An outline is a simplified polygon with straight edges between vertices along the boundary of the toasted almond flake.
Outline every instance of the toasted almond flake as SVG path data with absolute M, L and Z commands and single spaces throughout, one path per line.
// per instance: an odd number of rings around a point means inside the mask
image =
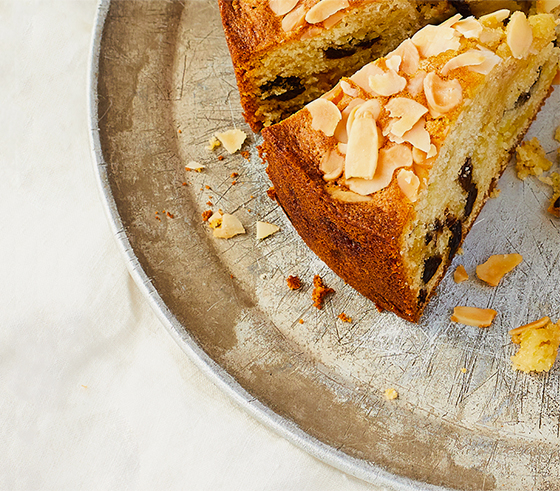
M 348 142 L 348 120 L 350 115 L 354 108 L 366 102 L 360 98 L 354 98 L 342 112 L 342 117 L 336 127 L 334 136 L 339 142 L 346 143 Z
M 522 326 L 516 328 L 509 331 L 509 335 L 513 337 L 517 336 L 527 329 L 537 329 L 542 328 L 548 325 L 552 320 L 547 316 Z
M 399 69 L 396 69 L 395 72 L 401 70 L 404 74 L 410 75 L 414 74 L 418 69 L 420 59 L 420 55 L 417 48 L 411 40 L 407 39 L 400 44 L 395 50 L 388 55 L 388 58 L 394 56 L 401 56 L 401 61 Z M 390 69 L 389 65 L 387 65 Z
M 484 45 L 489 47 L 494 48 L 499 44 L 501 40 L 505 35 L 502 28 L 497 28 L 483 27 L 483 31 L 479 37 L 479 41 Z
M 278 16 L 282 16 L 288 13 L 293 10 L 293 9 L 297 4 L 299 0 L 269 0 L 269 6 L 274 13 Z
M 509 17 L 511 11 L 507 9 L 501 9 L 483 16 L 479 17 L 479 22 L 483 25 L 489 27 L 499 27 L 505 19 Z
M 430 149 L 426 155 L 428 159 L 432 159 L 431 158 L 436 156 L 438 152 L 438 150 L 435 144 L 431 144 L 430 147 Z
M 355 118 L 360 117 L 370 117 L 376 120 L 378 119 L 382 109 L 381 104 L 377 99 L 371 99 L 360 104 L 356 104 L 350 112 L 347 119 L 347 125 L 346 129 L 348 134 L 350 134 L 352 124 Z M 381 140 L 379 140 L 379 146 L 381 146 Z
M 337 149 L 342 155 L 346 155 L 347 149 L 347 143 L 338 142 L 340 143 L 337 144 Z
M 419 179 L 412 170 L 405 169 L 401 169 L 397 175 L 397 182 L 400 188 L 405 195 L 411 202 L 415 202 L 418 197 L 418 192 L 420 184 L 420 180 Z
M 436 118 L 450 111 L 462 102 L 462 88 L 460 82 L 455 79 L 443 81 L 435 72 L 431 72 L 425 76 L 423 84 L 424 90 L 431 116 Z
M 471 326 L 480 327 L 487 327 L 491 325 L 497 313 L 494 309 L 483 309 L 474 307 L 458 306 L 454 308 L 453 314 L 451 317 L 451 321 L 460 323 Z
M 560 6 L 560 0 L 537 0 L 536 5 L 538 14 L 539 13 L 550 13 L 555 9 Z
M 441 70 L 442 75 L 447 75 L 451 71 L 462 67 L 475 65 L 479 65 L 486 61 L 486 57 L 482 52 L 475 50 L 469 50 L 451 59 L 445 64 Z
M 502 58 L 494 53 L 494 52 L 483 47 L 479 46 L 478 48 L 485 59 L 482 64 L 471 66 L 470 65 L 469 70 L 480 74 L 487 75 L 491 72 L 494 67 L 502 61 Z
M 311 25 L 308 29 L 305 30 L 301 36 L 301 40 L 303 40 L 312 39 L 323 31 L 323 28 L 320 26 Z
M 333 136 L 338 123 L 342 118 L 341 113 L 336 105 L 332 102 L 324 98 L 320 98 L 313 101 L 306 106 L 307 110 L 311 113 L 312 119 L 312 128 L 318 131 L 322 131 L 327 136 Z
M 340 83 L 341 88 L 343 92 L 347 95 L 351 97 L 358 97 L 360 94 L 360 90 L 353 86 L 350 82 L 346 80 L 342 80 Z
M 509 22 L 506 27 L 506 31 L 507 43 L 511 51 L 514 58 L 519 59 L 526 58 L 529 53 L 533 39 L 533 34 L 532 29 L 524 13 L 520 11 L 517 11 L 512 14 Z
M 411 99 L 404 97 L 396 97 L 387 102 L 386 109 L 389 111 L 391 118 L 399 118 L 392 121 L 388 126 L 388 131 L 397 136 L 401 137 L 415 125 L 422 116 L 428 112 L 428 109 L 419 103 Z
M 197 171 L 199 172 L 206 168 L 205 167 L 205 166 L 195 161 L 189 161 L 187 165 L 185 166 L 185 170 L 190 171 Z
M 455 30 L 451 27 L 441 26 L 427 25 L 416 33 L 411 39 L 422 57 L 427 58 L 437 55 L 449 50 L 458 50 L 461 44 Z
M 391 133 L 387 136 L 390 140 L 396 143 L 402 143 L 407 142 L 426 153 L 430 152 L 431 141 L 430 134 L 425 128 L 425 118 L 422 117 L 413 127 L 412 129 L 408 131 L 401 137 L 396 136 Z
M 560 85 L 560 70 L 558 70 L 552 82 L 552 85 Z
M 454 281 L 458 284 L 468 280 L 469 276 L 465 269 L 463 265 L 459 265 L 456 269 L 453 275 Z
M 266 222 L 257 221 L 256 226 L 256 239 L 261 240 L 272 235 L 281 229 L 277 225 Z
M 382 96 L 390 96 L 400 92 L 407 86 L 407 80 L 403 77 L 399 76 L 396 71 L 389 69 L 388 71 L 381 74 L 371 75 L 369 78 L 369 85 L 375 94 Z
M 219 227 L 221 225 L 222 221 L 223 214 L 221 213 L 222 212 L 216 211 L 209 217 L 207 221 L 210 227 L 213 228 Z
M 454 27 L 454 25 L 462 19 L 462 14 L 458 13 L 453 16 L 448 19 L 447 19 L 439 24 L 438 27 L 444 27 L 449 28 Z
M 483 30 L 483 27 L 480 22 L 473 17 L 469 17 L 455 23 L 452 27 L 462 34 L 465 38 L 469 39 L 474 38 L 479 38 L 479 37 Z
M 387 149 L 384 148 L 379 151 L 378 162 L 376 173 L 372 179 L 362 179 L 354 178 L 345 180 L 345 185 L 352 191 L 361 195 L 366 196 L 376 192 L 388 186 L 392 181 L 394 172 L 398 169 L 404 167 L 408 167 L 412 165 L 412 153 L 409 147 L 405 145 L 397 145 Z
M 476 273 L 478 278 L 492 286 L 497 286 L 503 276 L 512 270 L 522 262 L 523 257 L 519 254 L 513 253 L 515 254 L 493 255 L 484 263 L 476 267 Z
M 368 196 L 362 196 L 358 194 L 351 191 L 346 191 L 337 187 L 333 188 L 327 188 L 327 192 L 329 193 L 332 198 L 337 199 L 344 202 L 352 203 L 369 202 L 372 198 Z
M 323 23 L 324 28 L 329 29 L 335 25 L 343 19 L 346 13 L 342 11 L 340 11 L 336 13 L 327 18 Z
M 221 222 L 218 226 L 214 227 L 213 233 L 214 237 L 219 238 L 228 239 L 240 234 L 244 234 L 245 230 L 238 218 L 230 214 L 222 214 Z M 213 217 L 208 220 L 211 222 Z
M 425 71 L 419 71 L 416 75 L 409 80 L 407 87 L 407 91 L 414 97 L 421 93 L 423 89 L 423 83 L 425 78 L 427 74 Z
M 306 21 L 311 24 L 315 24 L 321 22 L 325 20 L 337 12 L 350 6 L 348 0 L 321 0 L 316 4 L 310 8 L 305 17 Z
M 345 157 L 338 152 L 337 149 L 331 149 L 325 154 L 321 160 L 320 165 L 320 170 L 324 172 L 323 180 L 330 181 L 338 179 L 341 176 L 344 169 L 344 163 Z
M 361 88 L 368 93 L 371 93 L 371 88 L 369 84 L 369 80 L 371 76 L 377 75 L 381 75 L 385 72 L 378 66 L 373 62 L 366 65 L 359 70 L 350 77 L 350 80 Z
M 377 165 L 379 140 L 377 127 L 374 117 L 368 116 L 369 112 L 360 117 L 355 117 L 351 126 L 349 133 L 348 146 L 345 161 L 345 178 L 357 177 L 367 179 L 373 179 Z
M 417 164 L 419 164 L 423 162 L 427 159 L 427 153 L 415 147 L 413 147 L 412 152 L 413 162 Z
M 413 164 L 412 168 L 414 172 L 419 178 L 420 179 L 426 181 L 429 179 L 430 171 L 429 173 L 429 168 L 423 165 L 417 164 Z
M 398 72 L 401 64 L 402 60 L 401 56 L 397 55 L 393 55 L 391 56 L 386 58 L 385 62 L 387 67 L 388 68 L 395 71 L 396 72 Z
M 232 154 L 239 150 L 244 142 L 247 136 L 242 130 L 237 129 L 233 129 L 222 133 L 216 133 L 215 137 L 216 136 L 220 141 L 228 153 Z
M 290 32 L 295 30 L 304 25 L 305 25 L 306 6 L 303 5 L 296 8 L 282 18 L 282 29 L 286 32 Z

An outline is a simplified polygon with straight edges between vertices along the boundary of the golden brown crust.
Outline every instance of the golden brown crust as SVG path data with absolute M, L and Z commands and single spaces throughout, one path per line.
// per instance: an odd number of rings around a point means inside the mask
M 275 186 L 277 200 L 305 242 L 335 273 L 365 296 L 371 299 L 381 308 L 395 312 L 403 318 L 415 322 L 419 319 L 423 306 L 419 310 L 417 296 L 409 287 L 405 277 L 401 254 L 401 237 L 405 224 L 410 218 L 411 208 L 404 198 L 398 186 L 391 186 L 375 195 L 375 199 L 367 203 L 345 203 L 332 199 L 327 193 L 307 138 L 301 138 L 301 129 L 292 118 L 263 130 L 264 141 L 263 147 L 268 163 L 267 173 Z

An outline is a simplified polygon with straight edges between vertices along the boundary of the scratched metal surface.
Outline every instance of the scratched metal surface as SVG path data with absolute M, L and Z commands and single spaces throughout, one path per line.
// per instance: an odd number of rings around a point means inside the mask
M 457 286 L 448 273 L 419 324 L 410 324 L 389 313 L 383 313 L 336 277 L 303 243 L 277 205 L 265 195 L 270 185 L 256 147 L 261 140 L 243 122 L 233 72 L 214 0 L 158 1 L 102 1 L 94 44 L 91 79 L 91 126 L 96 168 L 109 216 L 132 273 L 171 334 L 208 374 L 253 415 L 316 456 L 356 476 L 391 489 L 463 489 L 560 490 L 560 384 L 558 363 L 549 374 L 529 375 L 511 371 L 509 358 L 514 352 L 507 330 L 549 314 L 555 320 L 560 314 L 559 222 L 545 213 L 550 190 L 535 179 L 517 180 L 510 165 L 500 182 L 501 196 L 488 202 L 453 265 L 464 264 L 472 279 Z M 493 253 L 519 252 L 525 261 L 493 289 L 472 278 L 475 267 Z M 237 215 L 248 233 L 227 241 L 216 240 L 200 218 L 209 207 Z M 459 304 L 495 308 L 499 313 L 492 327 L 484 330 L 449 322 L 452 307 Z M 558 90 L 549 100 L 531 130 L 554 155 L 553 129 L 560 123 Z M 246 157 L 205 149 L 212 134 L 235 127 L 247 131 Z M 336 292 L 320 311 L 311 302 L 312 277 L 319 273 Z M 258 243 L 255 238 L 256 219 L 278 224 L 282 231 Z M 285 280 L 288 275 L 298 275 L 303 281 L 302 291 L 288 291 Z M 202 173 L 185 173 L 183 166 L 192 159 L 207 166 Z M 399 399 L 388 403 L 382 395 L 389 386 L 398 389 Z M 336 319 L 342 311 L 353 319 L 349 324 Z

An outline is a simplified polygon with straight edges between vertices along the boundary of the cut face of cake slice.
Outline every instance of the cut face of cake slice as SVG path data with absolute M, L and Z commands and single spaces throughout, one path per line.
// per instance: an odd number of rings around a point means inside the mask
M 505 7 L 512 10 L 522 9 L 526 14 L 531 10 L 540 10 L 557 8 L 552 0 L 537 2 L 505 0 L 416 1 L 410 0 L 218 0 L 226 38 L 232 59 L 246 120 L 254 131 L 281 120 L 332 88 L 341 77 L 350 75 L 365 64 L 391 51 L 402 41 L 427 24 L 438 23 L 460 11 L 464 16 L 472 13 L 476 16 Z
M 263 148 L 278 201 L 307 245 L 344 280 L 383 309 L 388 309 L 409 320 L 417 321 L 510 158 L 511 150 L 519 143 L 549 93 L 558 68 L 560 50 L 554 46 L 556 21 L 548 13 L 527 17 L 521 12 L 503 10 L 477 19 L 454 16 L 438 26 L 426 26 L 385 57 L 367 65 L 350 77 L 344 78 L 332 90 L 286 120 L 263 130 Z

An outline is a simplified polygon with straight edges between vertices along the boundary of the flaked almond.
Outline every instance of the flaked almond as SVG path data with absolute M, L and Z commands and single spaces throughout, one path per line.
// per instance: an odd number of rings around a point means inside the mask
M 329 29 L 335 25 L 343 19 L 346 13 L 342 11 L 340 11 L 336 13 L 327 18 L 323 23 L 324 28 Z
M 344 169 L 344 165 L 345 157 L 339 153 L 337 149 L 331 149 L 322 157 L 320 164 L 320 170 L 324 172 L 323 179 L 326 181 L 330 181 L 338 179 L 341 176 Z
M 310 8 L 305 17 L 306 21 L 311 24 L 315 24 L 321 22 L 325 20 L 337 12 L 350 6 L 348 0 L 321 0 L 316 4 Z
M 303 40 L 312 39 L 323 31 L 323 28 L 320 26 L 311 25 L 308 29 L 305 30 L 301 36 L 301 40 Z
M 463 265 L 459 265 L 456 269 L 453 275 L 454 281 L 458 284 L 468 280 L 469 276 L 465 269 Z
M 194 171 L 201 172 L 205 167 L 204 165 L 199 163 L 200 162 L 193 161 L 189 161 L 185 168 L 186 171 Z
M 346 155 L 347 151 L 347 143 L 344 143 L 341 142 L 337 143 L 337 149 L 342 155 Z
M 424 90 L 431 116 L 436 118 L 450 111 L 462 102 L 462 88 L 460 82 L 455 79 L 443 81 L 435 72 L 431 72 L 426 75 L 423 84 Z
M 372 179 L 362 179 L 354 178 L 345 180 L 345 185 L 352 191 L 358 194 L 365 196 L 369 195 L 387 187 L 391 183 L 395 171 L 400 168 L 405 167 L 410 167 L 412 164 L 412 153 L 409 147 L 405 145 L 398 145 L 388 148 L 384 148 L 379 151 L 378 162 L 376 173 Z
M 219 224 L 214 227 L 213 233 L 214 237 L 228 239 L 240 234 L 244 234 L 245 230 L 238 218 L 230 214 L 225 214 L 221 215 L 221 220 Z M 212 216 L 209 220 L 210 225 L 212 226 L 213 218 Z M 214 223 L 218 222 L 216 220 Z
M 415 125 L 423 115 L 427 113 L 428 109 L 419 103 L 411 99 L 404 97 L 396 97 L 387 102 L 386 109 L 389 111 L 391 118 L 397 118 L 388 125 L 387 132 L 390 132 L 395 135 L 401 137 Z
M 548 325 L 552 320 L 546 315 L 545 317 L 522 326 L 516 328 L 509 331 L 509 335 L 511 336 L 514 343 L 519 344 L 519 340 L 518 336 L 524 331 L 528 329 L 539 329 L 544 327 Z
M 400 92 L 407 86 L 407 80 L 403 77 L 399 76 L 396 71 L 389 69 L 388 71 L 381 74 L 377 74 L 369 76 L 369 85 L 371 90 L 376 94 L 382 96 L 390 96 Z
M 447 19 L 439 24 L 439 27 L 453 27 L 456 23 L 462 19 L 462 14 L 458 13 L 453 16 L 448 19 Z
M 397 175 L 397 182 L 401 190 L 405 195 L 411 202 L 415 202 L 418 197 L 418 192 L 420 184 L 420 180 L 412 170 L 405 169 L 401 169 Z
M 413 77 L 408 81 L 407 90 L 413 97 L 415 97 L 422 92 L 423 88 L 423 83 L 425 78 L 427 74 L 424 70 L 420 71 Z
M 441 70 L 442 75 L 446 76 L 449 72 L 458 68 L 475 65 L 479 65 L 486 61 L 486 58 L 483 53 L 477 50 L 469 50 L 451 59 L 445 64 Z
M 340 83 L 340 86 L 345 95 L 356 98 L 360 95 L 360 90 L 352 85 L 353 84 L 346 80 L 342 80 Z
M 479 45 L 479 50 L 481 54 L 486 58 L 481 64 L 472 66 L 469 67 L 469 70 L 480 74 L 487 75 L 492 71 L 495 66 L 502 62 L 502 58 L 496 54 L 492 51 L 485 48 Z
M 290 32 L 295 30 L 304 25 L 305 25 L 305 16 L 307 11 L 305 5 L 303 5 L 296 8 L 283 17 L 282 22 L 282 29 L 286 32 Z
M 281 229 L 277 225 L 273 224 L 267 222 L 257 221 L 256 226 L 256 239 L 261 240 L 272 235 Z
M 336 127 L 334 136 L 339 142 L 344 143 L 348 143 L 348 119 L 354 108 L 364 103 L 365 101 L 359 98 L 354 98 L 348 105 L 341 113 L 342 117 Z
M 349 135 L 351 129 L 354 119 L 361 117 L 370 117 L 376 120 L 378 119 L 382 109 L 381 104 L 377 99 L 371 99 L 360 104 L 356 104 L 350 112 L 347 119 L 347 131 Z M 379 146 L 381 146 L 381 141 L 379 141 Z
M 215 137 L 216 136 L 227 151 L 232 154 L 239 150 L 244 142 L 247 136 L 242 130 L 237 129 L 233 129 L 222 133 L 216 133 Z
M 452 27 L 462 34 L 466 39 L 478 38 L 483 31 L 483 27 L 480 22 L 473 17 L 469 17 L 455 23 Z
M 506 27 L 506 33 L 507 43 L 512 53 L 512 56 L 517 59 L 521 59 L 526 58 L 529 53 L 533 39 L 533 34 L 532 29 L 524 13 L 520 11 L 516 11 L 512 15 Z
M 483 309 L 474 307 L 458 306 L 454 308 L 453 314 L 451 317 L 451 321 L 471 326 L 480 327 L 487 327 L 491 325 L 497 313 L 494 309 Z
M 415 34 L 411 39 L 422 57 L 427 58 L 438 55 L 449 50 L 458 50 L 461 44 L 458 36 L 453 28 L 444 26 L 427 25 Z
M 293 10 L 293 9 L 297 4 L 299 0 L 269 0 L 269 6 L 274 13 L 278 16 L 282 16 L 288 13 Z
M 539 13 L 550 13 L 555 9 L 560 6 L 560 0 L 537 0 L 536 5 L 538 14 Z
M 505 19 L 509 17 L 511 11 L 507 9 L 502 9 L 485 15 L 480 17 L 479 21 L 483 26 L 492 27 L 500 27 Z
M 368 202 L 372 200 L 372 198 L 368 196 L 363 196 L 354 192 L 350 191 L 346 191 L 338 187 L 331 188 L 327 187 L 327 191 L 332 198 L 337 199 L 344 202 L 351 203 L 359 203 Z
M 492 286 L 497 286 L 503 276 L 512 270 L 523 261 L 522 255 L 513 253 L 515 254 L 492 255 L 487 261 L 476 268 L 476 273 L 479 278 Z
M 401 56 L 397 55 L 393 55 L 386 58 L 385 63 L 388 69 L 398 72 L 401 64 L 402 60 Z
M 387 59 L 394 56 L 398 56 L 401 57 L 401 62 L 399 68 L 394 71 L 399 71 L 399 70 L 408 75 L 412 75 L 418 70 L 420 58 L 418 50 L 414 44 L 410 39 L 407 39 L 398 46 L 394 51 L 389 54 Z M 392 68 L 388 65 L 389 68 Z
M 350 78 L 351 81 L 368 93 L 371 93 L 371 88 L 369 84 L 369 80 L 371 76 L 381 75 L 385 72 L 378 66 L 373 62 L 366 65 L 352 75 Z
M 372 179 L 375 173 L 377 166 L 379 147 L 378 129 L 374 118 L 365 113 L 363 116 L 354 118 L 349 133 L 348 144 L 345 162 L 345 179 L 355 177 L 367 179 Z
M 332 102 L 324 98 L 320 98 L 313 101 L 306 106 L 307 110 L 311 113 L 312 119 L 312 128 L 318 131 L 322 131 L 327 136 L 333 136 L 338 123 L 342 118 L 341 113 L 336 105 Z
M 388 139 L 396 143 L 401 143 L 408 142 L 416 148 L 426 153 L 430 152 L 431 144 L 431 138 L 429 133 L 425 127 L 425 118 L 422 117 L 414 126 L 401 137 L 399 137 L 391 133 L 388 134 Z

